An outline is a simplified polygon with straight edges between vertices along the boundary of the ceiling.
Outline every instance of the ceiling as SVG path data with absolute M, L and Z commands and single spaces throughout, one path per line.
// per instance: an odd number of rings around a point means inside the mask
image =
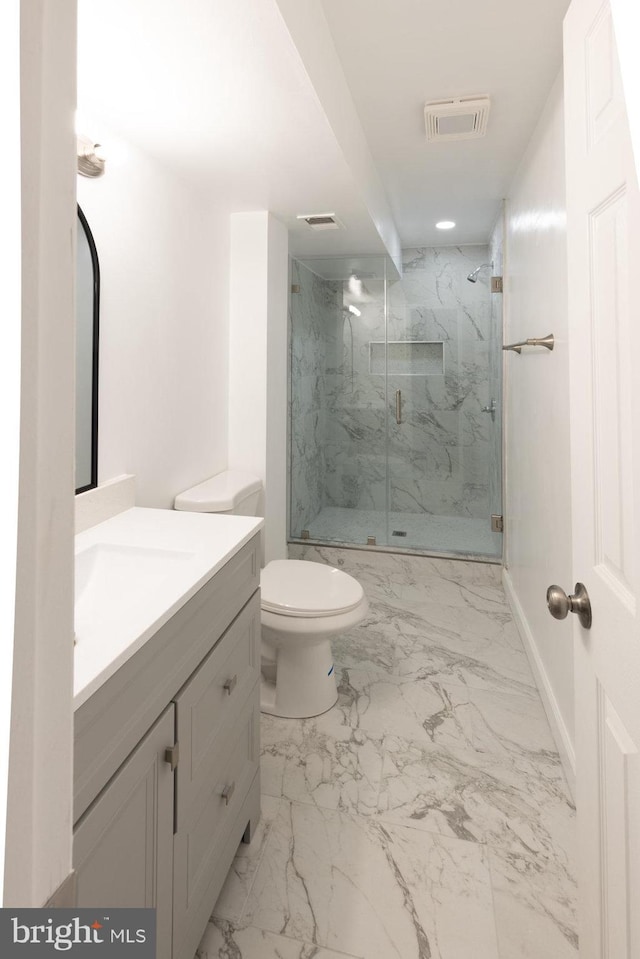
M 269 209 L 289 226 L 292 251 L 299 254 L 362 252 L 370 254 L 385 252 L 383 243 L 273 0 L 123 0 L 78 0 L 78 113 L 84 129 L 78 131 L 101 143 L 109 166 L 110 134 L 133 143 L 179 178 L 221 214 Z M 300 214 L 339 211 L 345 230 L 315 232 L 295 218 Z
M 99 141 L 101 125 L 134 142 L 222 212 L 270 209 L 289 227 L 291 252 L 300 256 L 384 253 L 379 220 L 376 224 L 344 145 L 331 121 L 275 0 L 78 0 L 78 104 L 86 129 L 79 131 Z M 297 15 L 324 11 L 338 59 L 327 57 L 320 64 L 327 74 L 343 69 L 378 176 L 382 181 L 403 246 L 486 242 L 512 177 L 561 64 L 561 21 L 569 0 L 308 0 L 297 6 Z M 423 108 L 426 98 L 487 92 L 493 99 L 486 138 L 430 145 L 425 138 Z M 315 233 L 296 219 L 298 214 L 336 212 L 345 229 Z M 440 218 L 454 219 L 459 226 L 445 235 L 432 226 Z M 109 141 L 102 137 L 108 160 Z
M 376 166 L 385 187 L 403 247 L 448 243 L 486 242 L 519 161 L 561 66 L 562 21 L 570 0 L 345 0 L 320 0 Z M 486 138 L 438 143 L 426 140 L 423 109 L 426 100 L 476 94 L 490 94 L 491 107 Z M 453 219 L 457 229 L 444 233 L 433 226 L 439 219 Z

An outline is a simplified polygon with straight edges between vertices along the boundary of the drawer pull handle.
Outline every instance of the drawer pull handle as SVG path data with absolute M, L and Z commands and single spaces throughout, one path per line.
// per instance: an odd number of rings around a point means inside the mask
M 235 781 L 225 786 L 221 793 L 222 797 L 225 801 L 225 805 L 228 806 L 235 790 Z
M 233 691 L 237 683 L 238 678 L 236 673 L 234 676 L 226 681 L 223 687 L 227 692 L 230 696 Z
M 164 761 L 170 765 L 172 773 L 176 769 L 179 759 L 179 744 L 177 741 L 173 746 L 165 750 Z

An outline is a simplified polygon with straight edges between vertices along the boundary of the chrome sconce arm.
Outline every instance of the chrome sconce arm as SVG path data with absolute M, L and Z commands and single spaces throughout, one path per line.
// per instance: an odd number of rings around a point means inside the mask
M 524 341 L 517 343 L 502 346 L 502 351 L 513 351 L 520 354 L 524 346 L 537 347 L 541 346 L 551 351 L 554 349 L 554 337 L 552 333 L 542 338 L 530 338 Z

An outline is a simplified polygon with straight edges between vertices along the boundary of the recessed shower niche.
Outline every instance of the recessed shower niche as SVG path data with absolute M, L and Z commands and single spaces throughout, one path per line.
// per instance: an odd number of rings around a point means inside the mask
M 480 264 L 491 260 L 496 251 L 482 245 L 404 250 L 402 276 L 387 257 L 328 257 L 291 260 L 290 346 L 290 540 L 344 544 L 496 560 L 502 556 L 502 535 L 491 530 L 491 514 L 501 514 L 501 416 L 490 412 L 501 409 L 501 297 L 490 293 L 490 270 L 481 270 L 474 284 L 466 278 Z
M 444 375 L 444 341 L 430 342 L 426 341 L 404 340 L 406 341 L 379 341 L 370 343 L 370 355 L 369 370 L 371 374 L 386 375 L 387 373 L 401 375 Z

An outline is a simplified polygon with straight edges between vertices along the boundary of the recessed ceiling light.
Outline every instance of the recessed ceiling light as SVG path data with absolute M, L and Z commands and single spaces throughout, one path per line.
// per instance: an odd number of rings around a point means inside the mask
M 453 229 L 457 224 L 453 221 L 448 220 L 444 220 L 436 223 L 436 228 L 443 230 Z

